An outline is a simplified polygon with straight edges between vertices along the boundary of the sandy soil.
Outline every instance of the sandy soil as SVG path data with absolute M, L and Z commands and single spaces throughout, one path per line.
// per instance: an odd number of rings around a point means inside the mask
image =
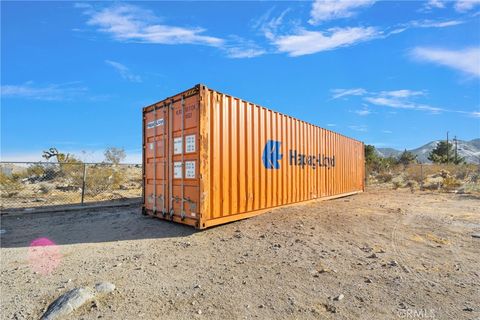
M 1 252 L 1 319 L 36 319 L 58 295 L 74 287 L 91 286 L 100 281 L 110 281 L 117 286 L 115 293 L 82 307 L 73 314 L 74 319 L 404 319 L 478 319 L 480 315 L 480 240 L 471 236 L 480 232 L 480 199 L 473 196 L 435 193 L 371 189 L 367 193 L 325 202 L 318 201 L 280 209 L 249 219 L 198 232 L 190 228 L 142 216 L 136 207 L 30 215 L 8 215 L 2 217 Z M 29 246 L 33 239 L 46 237 L 58 245 L 51 247 L 48 262 Z M 334 299 L 343 294 L 343 299 Z

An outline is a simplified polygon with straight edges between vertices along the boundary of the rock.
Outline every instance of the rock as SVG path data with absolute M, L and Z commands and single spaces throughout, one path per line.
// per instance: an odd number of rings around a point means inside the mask
M 398 262 L 394 260 L 393 260 L 389 262 L 389 265 L 393 267 L 396 266 L 398 266 Z
M 365 281 L 365 283 L 372 283 L 372 280 L 370 278 L 366 278 Z
M 367 258 L 373 258 L 371 259 L 375 258 L 379 258 L 378 257 L 375 253 L 370 254 L 372 255 L 367 256 Z
M 475 238 L 480 238 L 480 233 L 478 234 L 472 234 L 472 237 Z
M 202 314 L 202 310 L 198 310 L 197 312 L 200 316 Z
M 463 310 L 463 311 L 472 312 L 474 311 L 473 308 L 469 307 L 465 307 Z
M 94 293 L 90 289 L 86 288 L 76 288 L 69 291 L 62 295 L 50 304 L 48 308 L 41 318 L 43 320 L 51 320 L 60 318 L 69 314 L 87 302 L 94 298 Z
M 343 296 L 345 295 L 341 294 L 339 295 L 332 300 L 339 301 L 341 300 L 345 297 Z
M 97 293 L 104 294 L 112 292 L 115 290 L 115 285 L 109 282 L 100 282 L 95 285 L 95 289 Z
M 332 313 L 337 313 L 337 311 L 336 307 L 330 304 L 324 304 L 325 310 Z

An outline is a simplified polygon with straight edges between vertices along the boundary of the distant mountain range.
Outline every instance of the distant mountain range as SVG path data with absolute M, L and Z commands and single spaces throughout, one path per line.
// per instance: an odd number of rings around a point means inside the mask
M 467 163 L 473 163 L 480 164 L 480 139 L 475 139 L 468 141 L 458 140 L 457 147 L 457 152 L 460 157 L 464 157 Z M 427 158 L 430 153 L 436 146 L 441 140 L 437 140 L 428 143 L 416 149 L 408 150 L 417 156 L 418 161 L 425 163 L 431 162 Z M 376 148 L 377 152 L 379 156 L 383 157 L 398 156 L 404 151 L 391 148 Z

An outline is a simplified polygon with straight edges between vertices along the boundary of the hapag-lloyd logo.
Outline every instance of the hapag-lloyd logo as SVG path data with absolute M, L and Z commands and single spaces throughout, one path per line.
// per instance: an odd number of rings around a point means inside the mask
M 280 167 L 279 161 L 281 160 L 283 156 L 280 152 L 281 143 L 280 141 L 268 140 L 265 145 L 263 152 L 262 159 L 264 165 L 266 169 L 279 169 Z
M 325 167 L 329 169 L 335 166 L 335 155 L 331 156 L 327 156 L 323 154 L 313 155 L 309 155 L 300 153 L 295 150 L 289 149 L 289 165 L 293 165 L 302 167 L 309 166 L 315 169 L 318 167 Z M 266 169 L 280 169 L 280 160 L 282 160 L 283 156 L 281 153 L 281 142 L 273 140 L 267 140 L 263 152 L 262 157 L 262 161 Z

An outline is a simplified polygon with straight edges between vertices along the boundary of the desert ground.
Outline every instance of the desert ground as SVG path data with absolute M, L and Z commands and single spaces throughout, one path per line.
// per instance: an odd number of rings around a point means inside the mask
M 51 213 L 3 215 L 1 219 L 1 319 L 38 319 L 53 300 L 71 288 L 91 286 L 100 281 L 108 281 L 116 285 L 115 291 L 86 304 L 70 315 L 70 319 L 447 319 L 480 319 L 480 239 L 473 236 L 480 233 L 480 200 L 478 196 L 425 191 L 412 192 L 407 189 L 389 190 L 371 186 L 365 193 L 329 201 L 315 201 L 278 209 L 256 217 L 201 231 L 141 215 L 138 206 Z M 31 242 L 39 238 L 47 238 L 54 243 L 47 260 L 31 247 Z

